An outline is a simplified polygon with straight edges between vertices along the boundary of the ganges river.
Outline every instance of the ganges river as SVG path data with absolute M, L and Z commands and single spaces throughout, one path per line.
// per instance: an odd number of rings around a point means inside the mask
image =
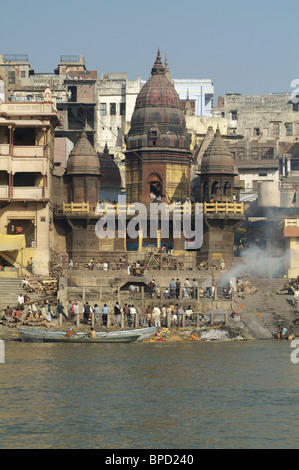
M 299 364 L 292 363 L 290 341 L 252 341 L 248 342 L 202 342 L 107 344 L 70 344 L 5 342 L 5 363 L 0 365 L 0 448 L 7 449 L 241 449 L 299 448 Z

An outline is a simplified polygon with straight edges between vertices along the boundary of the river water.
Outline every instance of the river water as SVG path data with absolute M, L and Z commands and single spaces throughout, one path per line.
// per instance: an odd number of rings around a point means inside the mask
M 299 364 L 292 363 L 290 358 L 292 350 L 288 341 L 257 341 L 253 342 L 186 343 L 72 344 L 5 342 L 5 363 L 0 365 L 0 449 L 216 449 L 297 448 L 299 444 Z

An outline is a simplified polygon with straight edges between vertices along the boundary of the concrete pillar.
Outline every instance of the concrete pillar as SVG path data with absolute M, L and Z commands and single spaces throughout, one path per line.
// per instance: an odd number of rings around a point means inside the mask
M 157 232 L 157 247 L 159 251 L 161 244 L 161 229 L 158 229 Z
M 138 246 L 138 251 L 142 251 L 143 239 L 143 230 L 139 230 Z

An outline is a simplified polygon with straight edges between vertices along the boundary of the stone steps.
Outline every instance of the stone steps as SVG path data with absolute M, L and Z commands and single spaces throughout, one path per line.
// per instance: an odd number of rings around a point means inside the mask
M 299 331 L 299 327 L 293 326 L 293 321 L 296 316 L 294 313 L 292 303 L 292 295 L 279 295 L 276 293 L 283 288 L 286 279 L 262 279 L 258 278 L 255 284 L 253 279 L 252 283 L 259 289 L 256 293 L 251 295 L 247 295 L 244 299 L 237 298 L 236 301 L 245 306 L 244 315 L 253 317 L 259 324 L 269 330 L 274 334 L 277 332 L 279 325 L 285 326 L 289 332 L 293 332 L 296 334 L 295 330 Z
M 17 306 L 18 302 L 18 297 L 20 293 L 26 294 L 26 293 L 21 284 L 22 280 L 21 278 L 0 278 L 0 310 L 5 309 L 8 305 L 13 308 Z M 35 301 L 40 299 L 40 294 L 29 293 L 30 300 Z

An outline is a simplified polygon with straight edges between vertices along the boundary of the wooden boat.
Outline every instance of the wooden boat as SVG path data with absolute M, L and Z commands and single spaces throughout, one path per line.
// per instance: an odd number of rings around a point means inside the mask
M 138 339 L 138 335 L 134 334 L 122 336 L 113 334 L 113 335 L 108 333 L 101 336 L 102 337 L 91 338 L 87 336 L 81 336 L 83 335 L 78 336 L 74 335 L 70 338 L 65 336 L 61 337 L 45 337 L 43 341 L 44 342 L 67 343 L 130 343 L 135 341 Z
M 125 332 L 129 333 L 129 332 L 138 334 L 139 336 L 137 340 L 139 342 L 150 337 L 156 333 L 158 329 L 157 327 L 148 327 L 144 328 L 131 330 L 127 330 L 123 331 L 123 333 Z
M 34 328 L 28 329 L 23 327 L 18 329 L 20 339 L 23 341 L 38 342 L 42 342 L 46 339 L 60 339 L 65 337 L 65 332 L 61 331 L 57 331 L 41 330 Z M 141 341 L 150 337 L 157 331 L 157 327 L 148 327 L 139 329 L 118 331 L 106 333 L 107 332 L 96 332 L 97 337 L 101 338 L 105 335 L 114 336 L 125 337 L 128 335 L 136 335 L 137 337 L 136 341 Z M 83 337 L 86 333 L 77 333 L 77 337 Z

